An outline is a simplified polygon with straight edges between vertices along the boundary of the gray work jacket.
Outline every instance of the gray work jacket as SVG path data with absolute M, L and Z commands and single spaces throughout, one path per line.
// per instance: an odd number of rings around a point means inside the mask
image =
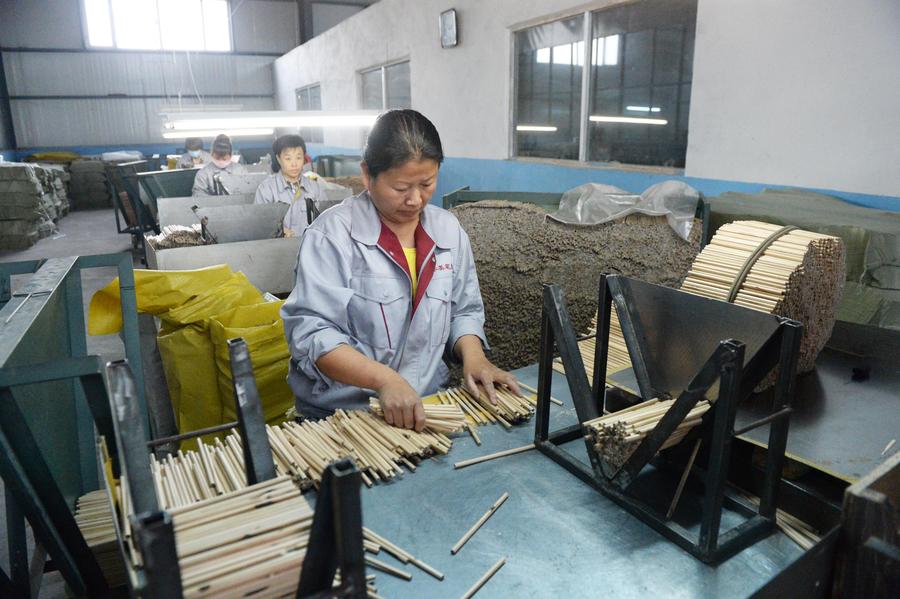
M 246 173 L 246 169 L 241 165 L 237 163 L 231 163 L 223 169 L 216 166 L 213 162 L 210 162 L 197 171 L 192 189 L 192 196 L 203 195 L 215 195 L 215 176 L 221 173 L 238 174 L 242 174 Z
M 199 159 L 200 163 L 195 165 L 192 157 L 188 151 L 179 157 L 177 164 L 177 168 L 184 169 L 194 168 L 196 166 L 204 166 L 212 161 L 212 157 L 210 153 L 201 149 Z
M 265 203 L 282 202 L 288 204 L 289 208 L 284 217 L 283 225 L 285 229 L 290 229 L 295 236 L 300 236 L 308 225 L 306 198 L 316 203 L 323 199 L 324 195 L 319 182 L 318 177 L 315 173 L 302 173 L 299 183 L 301 193 L 297 195 L 296 185 L 288 182 L 280 171 L 268 177 L 262 181 L 256 191 L 254 203 L 258 204 Z
M 413 298 L 406 260 L 398 239 L 382 222 L 366 190 L 323 212 L 304 232 L 299 249 L 295 287 L 281 309 L 291 359 L 288 381 L 295 395 L 298 412 L 309 417 L 324 417 L 338 408 L 362 408 L 374 392 L 336 382 L 317 369 L 317 360 L 343 343 L 400 373 L 420 395 L 432 394 L 447 382 L 449 371 L 443 357 L 453 358 L 453 347 L 461 336 L 475 334 L 487 348 L 484 330 L 484 310 L 469 238 L 453 214 L 432 205 L 426 206 L 415 234 L 418 278 L 417 295 Z

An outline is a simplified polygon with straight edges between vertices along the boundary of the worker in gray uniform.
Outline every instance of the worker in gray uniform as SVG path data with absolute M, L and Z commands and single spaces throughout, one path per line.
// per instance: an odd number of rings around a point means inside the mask
M 192 195 L 213 195 L 217 194 L 216 185 L 216 179 L 221 173 L 238 174 L 243 174 L 247 171 L 242 165 L 232 162 L 232 156 L 233 150 L 230 138 L 226 135 L 220 134 L 215 139 L 211 148 L 212 160 L 197 172 L 192 189 Z
M 300 243 L 295 286 L 281 310 L 291 357 L 288 381 L 295 395 L 299 415 L 319 419 L 338 409 L 365 408 L 371 395 L 377 394 L 388 423 L 421 431 L 425 418 L 420 396 L 434 393 L 449 382 L 449 369 L 444 359 L 461 361 L 465 386 L 477 394 L 480 383 L 493 401 L 496 383 L 520 393 L 514 376 L 494 366 L 485 355 L 484 310 L 469 238 L 453 214 L 428 202 L 434 191 L 443 154 L 438 132 L 428 119 L 414 110 L 392 110 L 380 115 L 369 134 L 361 166 L 367 190 L 326 211 L 305 230 Z
M 303 173 L 306 155 L 305 141 L 298 135 L 283 135 L 276 139 L 272 147 L 272 155 L 275 159 L 272 164 L 274 174 L 265 179 L 258 187 L 255 196 L 255 204 L 278 202 L 286 203 L 289 207 L 284 217 L 283 224 L 285 237 L 299 236 L 319 213 L 318 202 L 325 198 L 316 173 Z
M 186 138 L 185 145 L 186 152 L 180 156 L 177 164 L 177 168 L 182 169 L 201 167 L 212 161 L 212 155 L 203 149 L 203 142 L 202 138 L 196 137 Z

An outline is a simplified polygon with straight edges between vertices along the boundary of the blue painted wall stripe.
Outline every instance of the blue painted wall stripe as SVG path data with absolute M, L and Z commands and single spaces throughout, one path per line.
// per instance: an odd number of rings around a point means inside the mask
M 655 183 L 671 179 L 682 180 L 708 196 L 715 196 L 728 191 L 754 193 L 767 189 L 788 189 L 797 187 L 781 185 L 743 182 L 638 172 L 605 166 L 568 166 L 529 161 L 459 158 L 447 157 L 442 167 L 433 203 L 440 204 L 443 195 L 465 186 L 477 191 L 520 191 L 561 192 L 588 182 L 602 183 L 616 186 L 633 193 L 639 193 Z M 97 154 L 108 151 L 137 149 L 147 155 L 158 153 L 174 153 L 178 145 L 148 144 L 115 147 L 75 147 L 30 149 L 11 152 L 0 152 L 9 160 L 19 160 L 36 151 L 69 150 L 84 154 Z M 900 197 L 856 193 L 817 188 L 800 188 L 806 190 L 838 197 L 852 204 L 875 209 L 900 212 Z M 361 149 L 309 143 L 308 149 L 313 158 L 323 154 L 361 155 Z M 235 148 L 265 148 L 269 145 L 256 142 L 242 144 L 237 140 Z

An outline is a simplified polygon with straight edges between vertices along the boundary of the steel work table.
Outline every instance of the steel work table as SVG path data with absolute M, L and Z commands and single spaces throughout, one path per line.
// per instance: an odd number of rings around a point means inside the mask
M 695 559 L 535 450 L 454 471 L 453 462 L 531 443 L 533 436 L 533 421 L 508 431 L 497 425 L 478 427 L 483 446 L 477 447 L 469 435 L 456 435 L 450 455 L 423 462 L 415 472 L 405 474 L 402 480 L 362 490 L 364 524 L 445 574 L 443 583 L 412 566 L 404 566 L 384 552 L 375 557 L 413 573 L 410 583 L 377 571 L 376 587 L 382 597 L 459 597 L 498 559 L 507 555 L 508 563 L 480 590 L 478 597 L 576 597 L 608 595 L 616 597 L 747 597 L 802 554 L 801 549 L 781 533 L 775 533 L 714 568 Z M 565 407 L 551 405 L 551 430 L 577 421 L 564 376 L 554 373 L 553 396 L 565 402 Z M 505 490 L 510 497 L 455 557 L 450 554 L 451 547 Z M 537 365 L 515 371 L 521 381 L 536 387 Z M 675 518 L 680 522 L 692 504 L 686 492 Z M 722 527 L 730 527 L 738 522 L 738 515 L 725 511 Z M 570 449 L 587 459 L 583 445 Z M 661 501 L 670 501 L 669 490 Z

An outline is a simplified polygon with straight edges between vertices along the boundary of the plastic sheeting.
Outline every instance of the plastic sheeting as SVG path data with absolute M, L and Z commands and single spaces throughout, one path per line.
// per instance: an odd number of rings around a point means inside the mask
M 699 191 L 682 182 L 671 180 L 651 186 L 640 195 L 631 193 L 613 186 L 594 183 L 588 183 L 563 193 L 558 210 L 547 216 L 559 222 L 577 225 L 597 225 L 621 219 L 631 214 L 638 213 L 651 216 L 665 216 L 671 228 L 684 240 L 688 240 L 692 229 L 698 202 L 701 196 Z

